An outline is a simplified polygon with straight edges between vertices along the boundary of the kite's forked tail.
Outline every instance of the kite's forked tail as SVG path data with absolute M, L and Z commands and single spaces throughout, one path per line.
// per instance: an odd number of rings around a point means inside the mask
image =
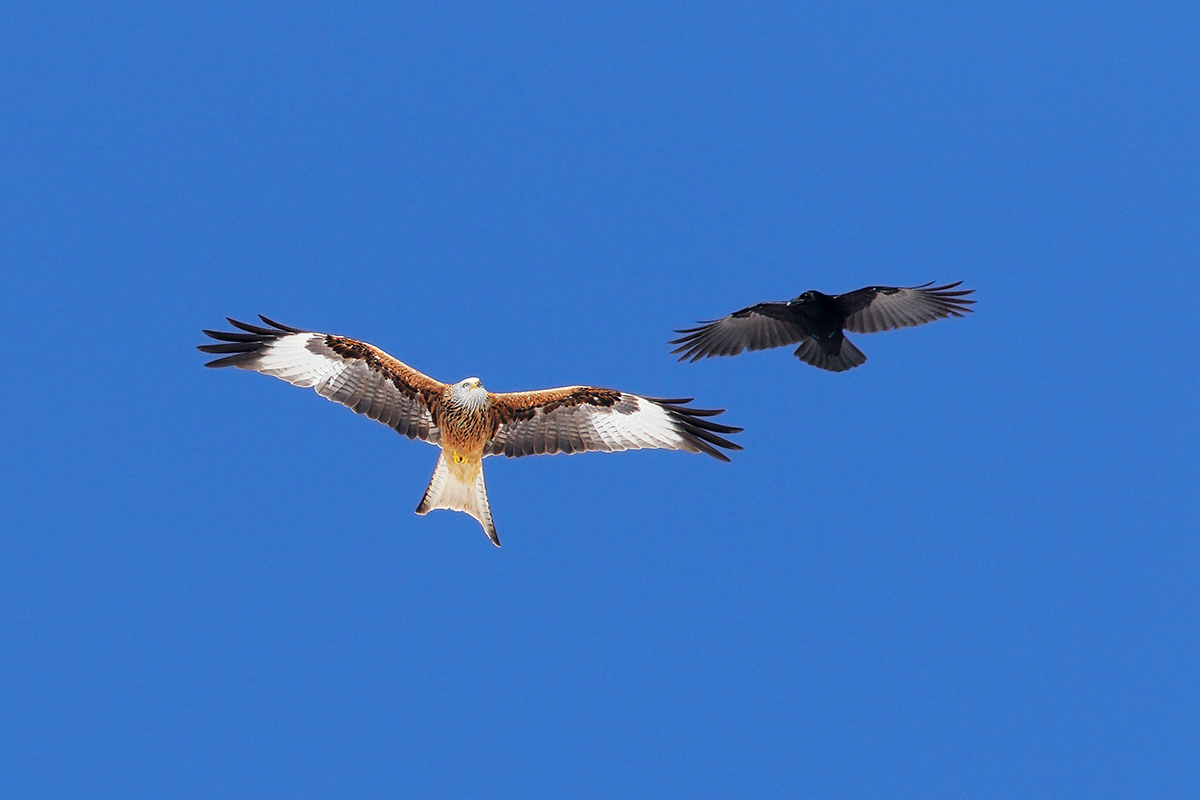
M 491 515 L 485 487 L 482 464 L 478 464 L 474 481 L 469 483 L 459 477 L 456 470 L 450 470 L 444 451 L 439 456 L 435 471 L 423 498 L 416 510 L 417 514 L 423 515 L 432 510 L 442 508 L 465 512 L 479 521 L 485 532 L 494 544 L 499 548 L 500 542 Z

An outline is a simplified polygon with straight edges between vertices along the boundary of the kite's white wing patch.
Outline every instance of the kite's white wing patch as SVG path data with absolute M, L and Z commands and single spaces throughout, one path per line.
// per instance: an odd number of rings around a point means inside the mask
M 570 453 L 593 451 L 609 452 L 636 449 L 652 448 L 702 452 L 727 460 L 717 448 L 741 449 L 737 445 L 717 435 L 741 430 L 711 422 L 706 417 L 719 413 L 685 407 L 686 400 L 659 400 L 621 393 L 616 402 L 606 405 L 585 402 L 558 405 L 548 412 L 538 408 L 530 417 L 503 423 L 485 449 L 485 454 L 515 457 L 535 454 Z
M 214 367 L 231 366 L 267 374 L 303 388 L 312 388 L 319 394 L 396 430 L 406 436 L 437 444 L 440 440 L 440 432 L 434 424 L 429 410 L 414 390 L 403 390 L 402 377 L 388 372 L 389 363 L 397 363 L 375 348 L 359 343 L 361 352 L 374 356 L 373 361 L 355 354 L 343 355 L 331 348 L 329 340 L 352 341 L 313 332 L 289 332 L 285 329 L 275 331 L 255 326 L 239 325 L 251 333 L 228 333 L 206 332 L 212 337 L 233 343 L 202 346 L 206 352 L 230 354 L 207 364 Z M 377 357 L 377 353 L 389 359 L 388 363 Z

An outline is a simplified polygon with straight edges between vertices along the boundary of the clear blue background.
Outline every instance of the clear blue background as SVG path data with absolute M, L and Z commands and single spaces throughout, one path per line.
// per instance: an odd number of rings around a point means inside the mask
M 0 568 L 0 794 L 6 797 L 1200 797 L 1200 504 L 1197 499 L 1200 12 L 1194 3 L 427 3 L 139 3 L 9 5 L 0 39 L 0 256 L 6 363 Z M 497 392 L 588 382 L 656 396 L 689 395 L 746 429 L 732 463 L 666 451 L 485 462 L 501 550 L 464 514 L 414 515 L 437 453 L 308 393 L 251 373 L 203 370 L 200 329 L 261 313 L 294 325 L 364 338 L 442 381 L 476 375 Z M 682 365 L 667 354 L 671 329 L 803 290 L 960 280 L 979 291 L 973 316 L 856 340 L 871 360 L 848 374 L 821 373 L 780 350 Z

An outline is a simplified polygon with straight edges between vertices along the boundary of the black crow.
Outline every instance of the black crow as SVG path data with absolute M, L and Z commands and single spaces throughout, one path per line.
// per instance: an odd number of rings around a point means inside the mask
M 680 360 L 737 355 L 745 349 L 758 350 L 800 343 L 794 354 L 804 362 L 829 371 L 840 372 L 861 365 L 867 357 L 843 335 L 843 329 L 857 333 L 869 333 L 922 324 L 950 316 L 961 317 L 975 301 L 963 298 L 975 290 L 952 291 L 960 282 L 930 288 L 933 282 L 915 287 L 869 287 L 833 296 L 810 290 L 789 301 L 767 302 L 747 307 L 721 319 L 707 322 L 699 327 L 675 331 L 686 335 L 669 343 L 680 345 L 673 353 L 682 353 Z

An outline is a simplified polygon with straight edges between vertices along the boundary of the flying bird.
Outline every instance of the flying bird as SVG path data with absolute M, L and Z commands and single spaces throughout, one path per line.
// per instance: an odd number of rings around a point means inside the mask
M 932 288 L 932 282 L 916 287 L 867 287 L 833 297 L 811 289 L 789 301 L 764 302 L 740 310 L 721 319 L 705 322 L 698 327 L 675 331 L 685 335 L 669 343 L 679 345 L 672 353 L 682 353 L 679 360 L 697 360 L 704 357 L 737 355 L 746 349 L 759 350 L 801 343 L 793 353 L 804 362 L 828 371 L 841 372 L 860 365 L 868 359 L 844 334 L 843 330 L 859 333 L 870 333 L 918 325 L 951 316 L 960 317 L 972 310 L 966 306 L 976 301 L 963 298 L 975 290 L 951 291 L 960 285 L 961 281 Z
M 280 378 L 298 387 L 313 388 L 321 395 L 396 430 L 400 434 L 439 446 L 441 450 L 433 476 L 415 513 L 423 515 L 440 507 L 464 512 L 477 519 L 495 546 L 501 545 L 489 509 L 482 467 L 483 457 L 658 448 L 704 453 L 727 462 L 728 458 L 719 448 L 740 451 L 741 447 L 719 435 L 742 431 L 707 419 L 723 412 L 686 406 L 692 399 L 656 399 L 598 387 L 575 386 L 516 393 L 487 392 L 478 378 L 470 377 L 453 384 L 441 383 L 409 367 L 373 345 L 350 338 L 292 328 L 260 316 L 269 328 L 228 319 L 240 332 L 202 331 L 209 337 L 223 343 L 197 346 L 203 352 L 224 355 L 205 366 L 247 369 Z

